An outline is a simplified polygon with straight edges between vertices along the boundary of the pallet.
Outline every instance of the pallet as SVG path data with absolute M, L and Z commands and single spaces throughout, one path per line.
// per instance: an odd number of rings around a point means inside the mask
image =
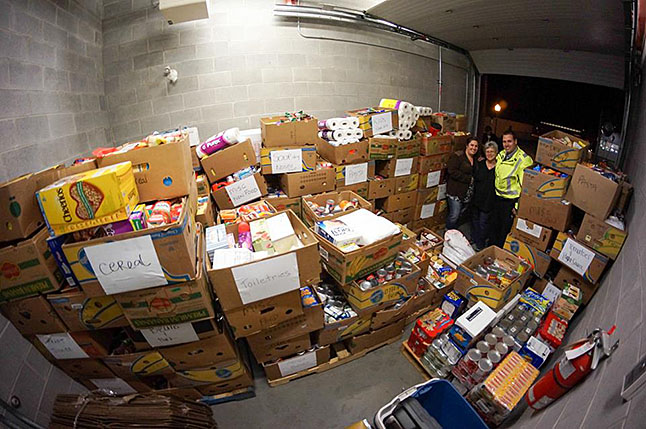
M 406 340 L 401 344 L 400 350 L 403 355 L 415 368 L 426 381 L 434 377 L 426 370 L 426 369 L 421 362 L 420 358 L 415 355 L 408 345 Z
M 362 350 L 354 354 L 350 353 L 350 352 L 343 343 L 337 343 L 330 346 L 335 350 L 336 355 L 329 361 L 308 369 L 283 377 L 273 380 L 267 380 L 270 387 L 274 387 L 283 385 L 293 380 L 301 378 L 311 374 L 321 373 L 360 358 L 371 352 L 384 346 L 395 342 L 399 340 L 402 334 L 398 334 L 398 335 L 387 340 L 370 348 Z
M 216 395 L 209 396 L 205 396 L 199 401 L 209 406 L 227 402 L 237 401 L 255 397 L 255 391 L 254 387 L 248 387 Z

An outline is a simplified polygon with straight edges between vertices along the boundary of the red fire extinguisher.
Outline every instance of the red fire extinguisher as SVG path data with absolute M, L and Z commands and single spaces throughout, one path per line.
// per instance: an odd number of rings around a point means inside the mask
M 614 325 L 608 333 L 603 332 L 599 329 L 595 330 L 588 338 L 577 342 L 568 350 L 563 358 L 546 374 L 529 389 L 526 395 L 526 401 L 530 407 L 536 410 L 540 410 L 562 396 L 569 390 L 585 378 L 592 371 L 596 368 L 600 359 L 607 357 L 618 347 L 618 341 L 610 347 L 609 337 L 615 330 Z

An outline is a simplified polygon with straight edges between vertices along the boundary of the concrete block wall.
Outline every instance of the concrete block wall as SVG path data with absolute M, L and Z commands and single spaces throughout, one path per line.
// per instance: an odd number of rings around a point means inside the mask
M 261 116 L 301 109 L 323 119 L 342 114 L 345 110 L 376 105 L 382 97 L 405 99 L 412 102 L 437 108 L 438 94 L 438 47 L 360 28 L 334 27 L 304 23 L 300 31 L 307 35 L 366 42 L 395 48 L 391 49 L 354 43 L 302 38 L 294 22 L 286 22 L 272 16 L 273 0 L 219 0 L 210 2 L 211 16 L 208 20 L 171 25 L 167 24 L 158 9 L 152 7 L 149 1 L 104 0 L 104 45 L 105 87 L 113 141 L 119 143 L 142 136 L 151 131 L 184 125 L 197 125 L 202 138 L 229 127 L 258 128 Z M 442 108 L 463 113 L 466 94 L 466 58 L 444 50 Z M 173 85 L 164 78 L 163 71 L 168 64 L 179 72 L 179 81 Z
M 102 5 L 100 0 L 0 0 L 0 109 L 0 181 L 29 172 L 88 153 L 94 147 L 106 144 L 106 131 L 109 127 L 103 85 L 102 36 L 101 21 Z

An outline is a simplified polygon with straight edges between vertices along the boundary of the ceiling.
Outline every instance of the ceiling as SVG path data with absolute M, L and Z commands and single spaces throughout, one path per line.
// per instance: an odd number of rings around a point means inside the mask
M 622 56 L 624 47 L 624 29 L 623 6 L 621 0 L 412 0 L 386 0 L 368 9 L 369 13 L 438 38 L 471 51 L 487 49 L 533 48 L 583 51 Z

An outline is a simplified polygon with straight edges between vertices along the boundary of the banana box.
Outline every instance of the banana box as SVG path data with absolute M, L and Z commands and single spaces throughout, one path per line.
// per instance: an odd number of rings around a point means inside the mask
M 8 303 L 0 304 L 0 311 L 15 327 L 22 335 L 46 334 L 51 334 L 65 331 L 66 327 L 49 304 L 46 298 L 41 296 L 37 296 Z
M 565 233 L 559 232 L 557 236 L 550 252 L 550 256 L 571 269 L 581 276 L 584 280 L 593 284 L 597 283 L 609 262 L 609 258 L 587 247 Z
M 394 338 L 400 338 L 404 329 L 406 320 L 402 319 L 398 321 L 381 328 L 349 339 L 346 342 L 349 351 L 353 354 L 366 350 L 384 343 Z
M 298 355 L 291 358 L 281 360 L 275 363 L 263 364 L 264 371 L 269 382 L 294 374 L 301 373 L 305 374 L 306 371 L 329 361 L 330 359 L 330 346 L 325 346 L 306 353 L 302 355 Z
M 420 175 L 414 171 L 413 173 L 409 175 L 396 178 L 395 183 L 395 187 L 394 194 L 398 194 L 412 191 L 418 189 Z
M 245 371 L 239 376 L 235 378 L 231 378 L 208 385 L 201 385 L 196 387 L 196 390 L 201 394 L 208 397 L 234 391 L 245 388 L 253 387 L 254 385 L 253 375 L 246 366 Z
M 536 197 L 544 199 L 556 199 L 561 200 L 565 195 L 569 185 L 571 177 L 559 177 L 538 171 L 531 168 L 524 169 L 522 185 L 523 191 L 524 192 L 535 195 Z
M 130 161 L 77 174 L 63 178 L 39 190 L 36 195 L 41 211 L 51 235 L 60 235 L 104 224 L 127 219 L 131 211 L 139 201 L 139 197 L 132 168 Z
M 628 234 L 626 230 L 621 230 L 587 213 L 584 218 L 577 234 L 577 239 L 585 244 L 592 249 L 603 254 L 613 260 L 616 259 L 626 239 Z
M 290 198 L 286 196 L 277 197 L 269 195 L 271 196 L 264 197 L 266 201 L 279 212 L 287 210 L 291 210 L 300 218 L 302 218 L 302 201 L 301 197 Z
M 197 368 L 185 370 L 178 370 L 173 375 L 168 378 L 172 387 L 193 387 L 203 385 L 226 382 L 230 380 L 234 380 L 242 376 L 248 371 L 244 362 L 238 357 L 236 360 L 219 363 L 206 368 Z
M 220 335 L 216 335 L 209 338 L 184 344 L 161 348 L 159 350 L 163 358 L 168 361 L 172 368 L 177 371 L 195 368 L 205 368 L 223 362 L 236 360 L 237 356 L 236 346 L 226 332 Z
M 0 301 L 4 301 L 24 298 L 44 293 L 48 293 L 58 290 L 64 286 L 65 280 L 47 244 L 48 232 L 44 227 L 27 239 L 0 249 Z
M 359 285 L 360 280 L 342 286 L 348 302 L 358 314 L 364 314 L 369 311 L 371 313 L 379 309 L 385 308 L 389 304 L 404 298 L 410 297 L 417 289 L 418 282 L 421 275 L 421 269 L 413 264 L 413 271 L 405 276 L 371 288 L 367 290 L 362 290 Z
M 529 263 L 534 272 L 537 276 L 542 278 L 546 273 L 550 265 L 551 257 L 547 254 L 521 241 L 510 235 L 508 235 L 505 242 L 504 249 L 509 251 L 515 255 Z
M 263 175 L 270 174 L 291 173 L 296 172 L 313 171 L 316 167 L 317 157 L 316 146 L 312 145 L 308 146 L 298 146 L 266 147 L 261 148 L 260 156 L 261 172 Z
M 347 114 L 351 116 L 355 116 L 359 118 L 359 127 L 364 133 L 364 138 L 369 138 L 375 135 L 386 134 L 391 131 L 398 128 L 398 118 L 397 110 L 393 108 L 370 107 L 361 109 L 346 111 Z M 371 151 L 372 145 L 372 141 L 370 141 L 369 155 L 371 159 L 382 159 L 380 158 L 374 158 Z M 392 155 L 395 155 L 394 146 Z M 396 139 L 392 139 L 393 143 L 397 141 Z
M 301 197 L 303 201 L 302 218 L 307 227 L 311 227 L 319 221 L 330 220 L 357 210 L 363 208 L 372 211 L 372 204 L 354 192 L 348 191 L 336 191 L 310 196 Z M 322 216 L 317 215 L 308 203 L 313 203 L 320 207 L 325 207 L 328 201 L 332 200 L 336 206 L 343 201 L 349 202 L 356 199 L 358 203 L 358 207 L 349 206 L 344 210 Z
M 58 367 L 69 376 L 76 379 L 87 379 L 110 378 L 115 376 L 110 369 L 99 359 L 91 359 L 75 359 L 59 360 L 57 363 Z
M 65 324 L 67 329 L 71 332 L 130 326 L 121 308 L 116 301 L 113 296 L 89 297 L 81 289 L 72 289 L 70 290 L 65 290 L 60 293 L 46 296 L 49 302 L 56 313 Z
M 137 379 L 155 375 L 171 375 L 175 373 L 169 362 L 165 360 L 159 351 L 146 351 L 144 352 L 132 353 L 128 354 L 108 356 L 103 357 L 102 360 L 115 375 L 125 380 Z
M 374 177 L 375 173 L 375 161 L 367 161 L 369 162 L 347 165 L 334 165 L 336 185 L 338 187 L 354 185 L 367 182 L 369 177 Z
M 575 136 L 558 130 L 554 130 L 540 136 L 538 140 L 538 146 L 536 154 L 536 162 L 564 173 L 572 175 L 576 166 L 582 158 L 584 152 L 590 143 Z M 569 139 L 572 144 L 570 145 L 562 143 L 564 139 Z
M 347 186 L 340 186 L 337 182 L 336 191 L 338 192 L 347 191 L 351 191 L 355 193 L 365 199 L 368 199 L 369 189 L 369 182 L 358 183 L 353 185 Z
M 316 339 L 316 343 L 322 346 L 338 343 L 343 340 L 366 332 L 370 329 L 371 321 L 371 316 L 369 313 L 368 315 L 360 316 L 359 315 L 330 324 L 325 324 L 323 329 L 317 332 Z

